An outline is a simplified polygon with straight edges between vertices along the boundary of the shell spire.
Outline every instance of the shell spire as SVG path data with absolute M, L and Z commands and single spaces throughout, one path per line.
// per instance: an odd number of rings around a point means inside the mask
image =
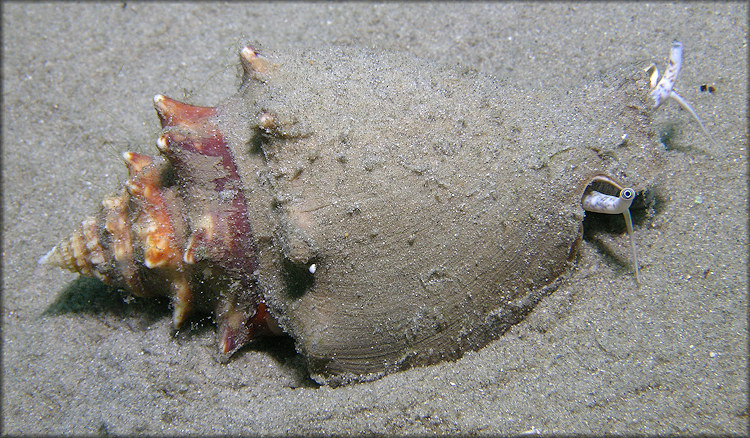
M 233 156 L 215 122 L 218 108 L 193 106 L 156 94 L 153 102 L 164 131 L 156 143 L 160 154 L 154 157 L 133 152 L 122 154 L 130 175 L 120 194 L 106 198 L 95 216 L 86 219 L 74 233 L 41 258 L 39 262 L 54 265 L 129 291 L 138 296 L 165 295 L 172 298 L 174 329 L 179 329 L 195 310 L 214 312 L 218 326 L 219 357 L 224 360 L 259 334 L 278 333 L 278 328 L 261 297 L 257 280 L 258 263 L 242 185 Z M 266 62 L 253 60 L 256 70 Z

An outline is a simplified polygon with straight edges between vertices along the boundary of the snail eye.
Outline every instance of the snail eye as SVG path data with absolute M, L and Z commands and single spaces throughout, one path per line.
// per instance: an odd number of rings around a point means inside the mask
M 627 200 L 633 199 L 636 195 L 636 193 L 634 189 L 630 188 L 626 188 L 621 191 L 620 198 Z

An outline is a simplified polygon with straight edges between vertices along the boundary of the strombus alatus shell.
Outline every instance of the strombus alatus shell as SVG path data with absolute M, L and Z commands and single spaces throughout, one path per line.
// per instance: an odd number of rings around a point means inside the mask
M 652 124 L 651 84 L 641 65 L 619 67 L 560 97 L 545 90 L 523 92 L 470 69 L 436 68 L 408 55 L 339 48 L 263 54 L 248 46 L 240 52 L 244 75 L 239 92 L 217 107 L 191 106 L 158 94 L 153 101 L 163 128 L 154 157 L 132 152 L 123 154 L 130 176 L 121 192 L 104 200 L 98 213 L 44 257 L 46 261 L 142 296 L 171 296 L 174 328 L 180 328 L 193 312 L 214 312 L 220 353 L 225 359 L 259 335 L 288 333 L 307 362 L 312 377 L 321 382 L 336 383 L 372 379 L 397 369 L 455 358 L 498 337 L 555 287 L 574 259 L 582 235 L 583 201 L 593 181 L 642 190 L 652 182 L 660 168 L 662 147 Z

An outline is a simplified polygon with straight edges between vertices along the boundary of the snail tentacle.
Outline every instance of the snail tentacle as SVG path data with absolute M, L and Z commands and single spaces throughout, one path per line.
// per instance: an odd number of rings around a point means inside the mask
M 650 94 L 654 102 L 653 108 L 656 109 L 669 98 L 678 103 L 681 107 L 690 113 L 693 118 L 697 121 L 702 130 L 713 144 L 717 144 L 700 119 L 697 114 L 687 102 L 673 89 L 681 69 L 682 62 L 683 46 L 681 42 L 677 41 L 673 41 L 668 67 L 661 79 L 656 84 L 656 79 L 660 72 L 654 63 L 644 70 L 650 74 L 652 90 Z
M 629 209 L 636 195 L 636 191 L 632 188 L 621 188 L 619 196 L 612 196 L 593 190 L 587 190 L 582 199 L 582 208 L 587 211 L 608 214 L 622 214 L 624 217 L 631 247 L 631 253 L 635 269 L 636 280 L 639 286 L 641 284 L 640 280 L 637 253 L 633 233 L 632 220 Z M 618 188 L 620 188 L 618 184 L 608 178 L 598 177 L 602 180 L 614 185 Z

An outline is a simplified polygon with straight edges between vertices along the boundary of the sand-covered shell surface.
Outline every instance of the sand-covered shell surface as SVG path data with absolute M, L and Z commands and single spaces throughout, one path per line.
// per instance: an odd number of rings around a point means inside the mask
M 371 379 L 404 367 L 455 358 L 498 337 L 555 287 L 574 261 L 582 233 L 582 198 L 590 183 L 600 175 L 641 192 L 659 173 L 663 148 L 653 128 L 649 78 L 640 63 L 615 68 L 560 96 L 544 90 L 522 91 L 464 66 L 435 67 L 408 55 L 349 48 L 308 50 L 258 51 L 248 46 L 240 52 L 244 73 L 240 91 L 215 107 L 191 106 L 157 94 L 154 102 L 163 127 L 154 157 L 131 152 L 123 155 L 131 175 L 121 192 L 105 199 L 99 212 L 44 259 L 142 296 L 165 295 L 172 298 L 174 327 L 179 328 L 195 311 L 212 312 L 217 319 L 220 354 L 226 358 L 259 334 L 290 334 L 316 381 L 332 383 Z

